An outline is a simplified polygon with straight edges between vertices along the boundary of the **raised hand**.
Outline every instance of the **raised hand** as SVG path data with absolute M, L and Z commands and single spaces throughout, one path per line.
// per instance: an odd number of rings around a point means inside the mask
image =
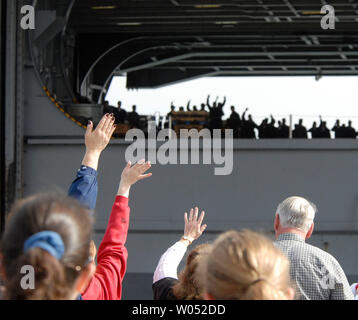
M 115 120 L 114 115 L 106 114 L 101 120 L 98 125 L 94 131 L 94 125 L 92 121 L 89 121 L 86 132 L 85 137 L 86 153 L 82 162 L 82 166 L 83 165 L 90 167 L 97 170 L 99 160 L 101 153 L 107 146 L 116 128 L 114 124 Z
M 101 153 L 107 146 L 116 128 L 114 124 L 115 120 L 113 114 L 106 114 L 101 120 L 97 126 L 95 130 L 93 130 L 94 126 L 92 121 L 89 122 L 85 136 L 85 140 L 86 148 L 88 151 Z
M 142 160 L 132 166 L 131 162 L 128 162 L 122 173 L 121 178 L 119 189 L 117 194 L 120 195 L 128 197 L 129 196 L 129 192 L 132 185 L 141 180 L 148 178 L 152 176 L 152 173 L 150 173 L 144 174 L 151 168 L 151 164 L 150 162 L 146 162 Z
M 199 209 L 196 207 L 195 209 L 191 209 L 190 211 L 189 218 L 187 212 L 185 212 L 184 217 L 185 226 L 184 231 L 184 237 L 183 241 L 185 241 L 185 237 L 189 242 L 192 242 L 200 237 L 207 227 L 207 225 L 206 224 L 202 225 L 203 220 L 205 216 L 205 212 L 203 211 L 201 212 L 200 217 L 198 217 Z

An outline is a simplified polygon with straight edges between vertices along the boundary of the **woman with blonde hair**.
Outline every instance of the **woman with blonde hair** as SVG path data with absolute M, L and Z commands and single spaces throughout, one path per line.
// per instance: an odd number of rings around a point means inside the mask
M 211 253 L 208 256 L 203 267 L 205 271 L 205 295 L 206 299 L 228 300 L 292 300 L 294 296 L 294 291 L 291 286 L 289 274 L 289 264 L 288 260 L 280 250 L 274 246 L 272 242 L 264 236 L 255 232 L 245 230 L 243 231 L 229 231 L 219 236 L 213 245 Z

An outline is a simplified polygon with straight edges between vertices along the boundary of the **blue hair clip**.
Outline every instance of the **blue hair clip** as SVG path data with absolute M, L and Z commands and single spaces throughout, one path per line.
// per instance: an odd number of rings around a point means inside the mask
M 40 248 L 46 251 L 59 260 L 63 257 L 64 251 L 64 243 L 61 237 L 57 232 L 49 231 L 43 231 L 33 235 L 26 240 L 24 244 L 24 252 L 26 252 L 32 248 Z

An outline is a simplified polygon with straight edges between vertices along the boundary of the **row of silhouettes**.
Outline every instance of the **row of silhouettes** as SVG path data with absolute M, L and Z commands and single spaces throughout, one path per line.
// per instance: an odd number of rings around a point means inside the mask
M 232 129 L 235 138 L 239 138 L 254 139 L 258 138 L 262 139 L 271 138 L 295 138 L 308 139 L 310 133 L 312 138 L 357 138 L 357 131 L 352 127 L 352 121 L 349 120 L 347 124 L 341 124 L 338 119 L 333 128 L 327 128 L 327 121 L 323 121 L 321 115 L 319 124 L 315 121 L 309 130 L 303 124 L 303 119 L 299 119 L 298 123 L 293 126 L 291 135 L 290 128 L 287 123 L 286 119 L 276 121 L 272 115 L 268 118 L 263 119 L 261 123 L 257 124 L 253 119 L 251 115 L 247 115 L 248 109 L 245 110 L 241 116 L 236 110 L 234 106 L 231 106 L 231 113 L 229 118 L 225 121 L 222 119 L 224 115 L 223 108 L 226 103 L 226 97 L 220 102 L 218 102 L 219 98 L 218 96 L 215 101 L 211 103 L 209 94 L 206 103 L 201 104 L 200 109 L 196 106 L 190 107 L 190 100 L 185 108 L 182 106 L 178 108 L 172 102 L 171 106 L 171 110 L 166 117 L 171 116 L 175 123 L 176 116 L 182 116 L 186 114 L 191 117 L 195 114 L 201 115 L 206 114 L 207 120 L 202 123 L 205 127 L 211 130 L 218 129 Z
M 230 117 L 226 123 L 226 128 L 233 129 L 235 138 L 256 138 L 255 128 L 258 130 L 258 138 L 262 139 L 265 138 L 290 138 L 290 129 L 286 122 L 286 118 L 276 122 L 276 121 L 272 115 L 268 118 L 263 119 L 260 125 L 257 125 L 252 118 L 250 114 L 246 120 L 246 113 L 249 109 L 246 109 L 241 118 L 237 112 L 236 112 L 234 107 L 230 108 L 232 112 Z M 298 123 L 295 124 L 291 134 L 292 138 L 308 139 L 308 133 L 311 133 L 311 138 L 350 138 L 355 139 L 357 136 L 357 132 L 352 126 L 352 122 L 350 119 L 347 124 L 340 124 L 340 120 L 337 120 L 333 128 L 329 129 L 327 126 L 327 122 L 322 120 L 320 115 L 320 122 L 318 126 L 316 120 L 310 129 L 307 129 L 303 124 L 303 119 L 299 119 Z M 334 132 L 334 137 L 331 136 L 331 131 Z

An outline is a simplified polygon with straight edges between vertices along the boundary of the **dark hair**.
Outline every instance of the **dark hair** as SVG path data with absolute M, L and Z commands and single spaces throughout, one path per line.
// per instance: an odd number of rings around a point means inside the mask
M 66 196 L 57 194 L 40 194 L 17 202 L 11 210 L 1 244 L 1 250 L 3 257 L 2 262 L 5 273 L 5 299 L 36 300 L 53 300 L 68 299 L 76 280 L 81 272 L 88 265 L 92 226 L 92 220 L 87 209 L 83 208 L 77 201 Z M 43 249 L 36 247 L 24 252 L 24 243 L 31 236 L 42 231 L 55 231 L 61 236 L 65 247 L 63 257 L 59 260 Z M 21 280 L 24 275 L 20 271 L 25 264 L 33 267 L 35 272 L 35 290 L 25 290 L 21 288 Z
M 187 258 L 185 267 L 181 273 L 179 274 L 178 281 L 173 287 L 173 293 L 175 297 L 179 300 L 203 300 L 204 287 L 202 284 L 202 278 L 199 273 L 200 273 L 199 263 L 204 257 L 208 256 L 211 248 L 211 244 L 200 244 L 189 253 Z

